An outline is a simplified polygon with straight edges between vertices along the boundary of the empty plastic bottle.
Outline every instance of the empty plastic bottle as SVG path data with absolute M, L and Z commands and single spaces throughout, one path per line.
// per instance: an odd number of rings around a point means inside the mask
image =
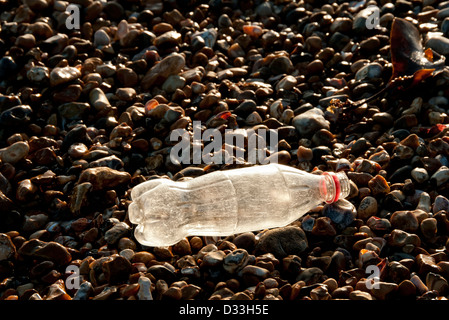
M 138 225 L 135 230 L 135 237 L 142 244 L 149 246 L 171 246 L 187 236 L 224 236 L 244 232 L 284 226 L 294 221 L 323 202 L 331 203 L 347 196 L 350 190 L 349 181 L 345 173 L 326 172 L 321 175 L 313 174 L 288 166 L 276 164 L 269 164 L 209 173 L 186 181 L 174 181 L 167 179 L 154 179 L 142 183 L 132 189 L 131 196 L 133 201 L 129 207 L 129 218 L 131 222 Z

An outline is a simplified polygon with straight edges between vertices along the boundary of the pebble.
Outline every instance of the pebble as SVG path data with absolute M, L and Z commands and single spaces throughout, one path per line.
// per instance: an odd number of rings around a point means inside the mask
M 328 291 L 327 286 L 323 285 L 319 285 L 319 286 L 315 288 L 310 291 L 310 296 L 312 300 L 327 300 L 331 299 L 331 296 Z
M 9 236 L 3 233 L 0 233 L 0 261 L 8 260 L 9 259 L 13 257 L 16 253 L 16 248 L 11 239 Z
M 375 298 L 368 292 L 363 291 L 359 290 L 355 290 L 349 293 L 349 299 L 352 300 L 375 300 Z
M 7 127 L 11 127 L 22 126 L 27 124 L 31 121 L 31 117 L 33 113 L 33 111 L 29 105 L 18 105 L 3 111 L 0 115 L 0 125 Z
M 283 90 L 290 90 L 294 88 L 296 86 L 297 82 L 296 78 L 290 75 L 288 75 L 286 76 L 280 80 L 276 86 L 276 90 L 278 91 L 282 89 Z
M 241 272 L 243 280 L 248 286 L 255 285 L 261 281 L 269 277 L 269 272 L 267 269 L 260 267 L 252 265 L 248 265 L 243 268 Z
M 104 239 L 108 244 L 114 244 L 129 233 L 130 227 L 124 222 L 118 222 L 111 228 L 105 232 Z
M 418 204 L 417 203 L 416 209 L 422 210 L 426 212 L 431 212 L 431 199 L 429 194 L 425 192 L 424 192 L 422 193 L 421 193 Z
M 56 242 L 46 242 L 36 239 L 31 240 L 27 241 L 19 248 L 18 252 L 20 255 L 27 256 L 32 258 L 37 259 L 49 260 L 53 262 L 57 265 L 66 265 L 73 259 L 67 248 L 60 244 Z
M 388 183 L 384 177 L 380 175 L 377 175 L 368 181 L 368 185 L 371 191 L 374 196 L 378 195 L 382 195 L 386 194 L 390 192 L 390 187 Z
M 378 204 L 376 198 L 375 198 L 371 196 L 365 196 L 360 202 L 360 204 L 357 210 L 357 215 L 360 219 L 364 219 L 365 220 L 373 216 L 377 215 L 378 211 Z
M 403 0 L 381 5 L 380 29 L 367 30 L 366 23 L 372 13 L 364 3 L 316 6 L 312 2 L 258 1 L 253 8 L 242 2 L 213 0 L 207 4 L 176 8 L 155 0 L 127 5 L 115 0 L 107 2 L 75 0 L 86 15 L 78 31 L 63 33 L 67 5 L 64 1 L 24 0 L 22 6 L 9 5 L 2 13 L 2 32 L 0 66 L 0 135 L 4 142 L 0 150 L 0 273 L 5 276 L 2 300 L 50 300 L 255 299 L 276 300 L 379 299 L 444 299 L 448 293 L 449 268 L 445 251 L 449 204 L 445 194 L 449 175 L 449 141 L 445 135 L 448 118 L 444 76 L 431 77 L 427 95 L 417 95 L 421 80 L 405 97 L 387 92 L 380 98 L 351 110 L 351 103 L 376 93 L 387 82 L 392 67 L 389 49 L 391 25 L 395 17 L 414 18 L 426 47 L 447 55 L 449 27 L 447 4 L 424 0 L 422 6 Z M 322 204 L 286 227 L 221 237 L 188 237 L 169 247 L 148 248 L 136 242 L 127 215 L 130 189 L 142 181 L 162 177 L 185 181 L 207 172 L 224 169 L 217 165 L 183 167 L 171 163 L 168 154 L 172 144 L 167 137 L 176 128 L 191 130 L 192 120 L 201 120 L 204 126 L 222 132 L 238 128 L 240 134 L 251 128 L 279 130 L 278 153 L 266 152 L 270 159 L 311 172 L 331 171 L 348 173 L 351 195 L 332 204 Z M 382 268 L 380 289 L 366 288 L 364 267 L 373 264 Z M 69 263 L 80 268 L 82 280 L 80 289 L 67 289 L 69 279 L 63 270 Z M 55 25 L 47 14 L 53 4 Z M 339 107 L 336 98 L 350 108 Z
M 307 286 L 313 285 L 314 284 L 318 282 L 321 278 L 323 274 L 323 272 L 320 268 L 314 267 L 310 267 L 312 268 L 307 268 L 303 269 L 299 275 L 297 276 L 296 281 L 304 281 Z
M 313 108 L 303 113 L 298 115 L 293 118 L 292 123 L 295 127 L 301 136 L 308 137 L 312 137 L 315 132 L 322 129 L 330 130 L 330 125 L 328 121 L 324 118 L 324 114 L 321 110 L 317 108 Z
M 202 266 L 212 267 L 216 267 L 222 264 L 225 256 L 225 254 L 223 251 L 219 250 L 217 251 L 213 251 L 206 254 L 203 258 Z
M 83 183 L 79 184 L 73 188 L 73 192 L 70 201 L 70 209 L 72 213 L 77 215 L 79 214 L 81 209 L 86 203 L 87 196 L 88 192 L 92 189 L 92 184 L 88 182 Z
M 249 262 L 249 256 L 248 252 L 244 249 L 236 249 L 226 255 L 223 259 L 223 267 L 228 273 L 233 274 L 237 273 L 246 266 Z
M 429 272 L 426 277 L 426 286 L 427 286 L 429 290 L 436 290 L 440 296 L 447 294 L 449 287 L 447 280 L 442 276 L 438 274 L 431 272 Z
M 411 171 L 411 175 L 414 180 L 419 183 L 423 183 L 427 181 L 429 178 L 429 176 L 427 170 L 424 168 L 415 168 Z
M 20 201 L 26 202 L 27 201 L 33 200 L 34 196 L 38 190 L 37 186 L 32 183 L 30 179 L 25 179 L 21 181 L 17 187 L 16 194 L 16 199 Z
M 168 31 L 154 39 L 154 45 L 159 48 L 165 48 L 178 45 L 181 41 L 181 34 L 176 31 Z
M 136 97 L 137 93 L 135 89 L 133 88 L 118 88 L 115 93 L 115 94 L 119 100 L 121 100 L 129 102 L 133 101 Z
M 437 275 L 440 271 L 438 266 L 436 265 L 435 260 L 432 256 L 424 254 L 418 254 L 415 259 L 416 264 L 418 268 L 418 274 L 422 275 L 430 272 L 437 273 Z
M 446 55 L 449 54 L 449 41 L 446 37 L 440 36 L 433 36 L 426 41 L 425 46 L 430 48 L 434 50 L 438 53 L 442 55 Z
M 117 79 L 118 79 L 122 86 L 127 87 L 134 87 L 138 84 L 139 78 L 138 74 L 132 69 L 126 67 L 122 67 L 116 70 Z
M 307 249 L 308 245 L 307 239 L 304 232 L 301 228 L 290 226 L 285 227 L 266 231 L 260 238 L 255 248 L 255 252 L 259 255 L 265 253 L 272 253 L 275 257 L 281 258 L 293 254 L 300 255 L 303 251 Z
M 105 261 L 102 265 L 102 269 L 104 273 L 106 280 L 111 284 L 116 284 L 127 281 L 132 267 L 131 263 L 124 257 L 117 255 L 119 256 L 114 256 L 111 260 Z
M 420 224 L 420 229 L 425 238 L 430 238 L 428 239 L 435 237 L 435 236 L 437 232 L 437 220 L 434 218 L 427 218 L 423 220 L 422 220 Z
M 381 281 L 376 282 L 377 287 L 379 288 L 373 287 L 370 292 L 376 299 L 381 300 L 386 300 L 388 296 L 392 294 L 397 290 L 398 286 L 396 283 L 392 283 Z
M 179 74 L 185 65 L 185 58 L 181 54 L 173 53 L 162 60 L 148 71 L 142 80 L 141 85 L 143 90 L 147 90 L 151 87 L 156 83 L 165 81 L 170 75 L 174 75 Z
M 102 29 L 98 29 L 94 34 L 94 39 L 93 44 L 95 47 L 99 47 L 106 46 L 110 44 L 110 40 L 109 35 Z
M 123 184 L 129 183 L 131 176 L 129 173 L 112 169 L 107 167 L 97 167 L 95 168 L 90 168 L 86 169 L 81 173 L 79 178 L 78 183 L 87 182 L 92 183 L 92 190 L 96 191 L 98 190 L 111 189 Z
M 428 291 L 429 291 L 428 287 L 425 285 L 418 275 L 414 274 L 410 279 L 410 280 L 415 287 L 417 291 L 421 294 L 423 294 Z
M 383 71 L 383 67 L 378 63 L 374 62 L 366 65 L 361 68 L 357 71 L 355 75 L 355 79 L 359 81 L 368 81 L 372 79 L 379 78 L 381 77 Z
M 449 200 L 445 197 L 441 195 L 438 195 L 435 199 L 432 208 L 432 212 L 435 213 L 436 213 L 442 210 L 448 211 L 449 209 Z
M 403 280 L 399 285 L 397 290 L 399 295 L 405 297 L 412 297 L 416 296 L 416 288 L 414 284 L 409 280 Z
M 239 248 L 245 249 L 247 251 L 252 251 L 254 248 L 257 242 L 256 238 L 253 232 L 246 232 L 238 235 L 234 238 L 233 243 Z
M 17 67 L 17 65 L 14 60 L 10 57 L 9 56 L 5 56 L 0 59 L 0 79 L 3 79 L 8 77 L 10 73 L 15 71 Z
M 93 88 L 89 94 L 89 97 L 90 103 L 96 110 L 100 111 L 104 109 L 110 108 L 110 103 L 104 92 L 99 88 Z
M 22 141 L 18 141 L 8 147 L 1 149 L 0 150 L 0 158 L 3 162 L 8 163 L 14 164 L 25 158 L 28 155 L 29 151 L 29 146 L 27 142 Z
M 431 176 L 430 181 L 436 184 L 437 188 L 438 187 L 449 181 L 449 168 L 445 166 L 442 166 Z
M 93 286 L 92 285 L 89 281 L 85 281 L 81 283 L 80 287 L 76 292 L 73 298 L 73 300 L 88 300 L 90 295 L 91 295 L 94 290 Z
M 402 247 L 408 244 L 411 244 L 417 247 L 421 246 L 421 241 L 419 237 L 417 235 L 408 233 L 402 230 L 398 229 L 394 229 L 390 234 L 390 237 L 388 238 L 388 242 L 391 246 L 398 247 Z
M 139 286 L 139 290 L 137 294 L 138 301 L 139 300 L 153 300 L 153 298 L 151 290 L 151 281 L 148 277 L 142 276 L 140 276 L 138 282 Z
M 273 75 L 286 74 L 291 73 L 289 72 L 293 69 L 293 65 L 289 58 L 285 56 L 279 56 L 275 58 L 274 58 L 270 64 L 269 69 Z
M 36 66 L 27 71 L 27 78 L 32 81 L 35 82 L 40 82 L 44 80 L 44 79 L 48 79 L 50 73 L 48 68 L 46 67 L 40 66 Z
M 170 75 L 165 81 L 163 85 L 162 86 L 162 90 L 163 90 L 169 93 L 172 93 L 179 89 L 183 88 L 186 82 L 185 78 L 182 77 L 178 75 Z
M 68 120 L 78 120 L 82 119 L 86 112 L 90 110 L 90 106 L 88 103 L 78 102 L 67 102 L 69 103 L 65 103 L 58 106 L 58 112 L 60 116 Z
M 74 67 L 56 67 L 51 71 L 49 76 L 50 82 L 50 86 L 54 87 L 62 84 L 67 83 L 81 77 L 81 73 L 79 69 Z
M 414 232 L 419 228 L 419 224 L 417 219 L 413 212 L 411 211 L 397 211 L 392 214 L 392 215 L 390 219 L 391 224 L 393 228 L 395 228 L 403 230 L 407 232 Z
M 357 214 L 357 210 L 352 203 L 345 199 L 339 199 L 338 201 L 331 204 L 324 205 L 323 212 L 323 216 L 327 217 L 331 219 L 333 223 L 335 223 L 338 229 L 342 230 L 351 224 L 354 220 Z

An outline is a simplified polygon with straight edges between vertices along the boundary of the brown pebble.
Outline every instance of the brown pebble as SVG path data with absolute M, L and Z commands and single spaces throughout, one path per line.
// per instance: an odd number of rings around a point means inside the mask
M 390 192 L 390 187 L 388 183 L 384 177 L 380 175 L 377 175 L 367 183 L 372 192 L 373 196 L 386 194 Z

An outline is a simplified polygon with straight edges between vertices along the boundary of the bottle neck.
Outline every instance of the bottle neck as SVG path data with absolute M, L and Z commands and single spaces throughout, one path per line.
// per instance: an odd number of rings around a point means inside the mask
M 348 196 L 350 191 L 350 185 L 349 180 L 345 173 L 343 172 L 336 173 L 332 172 L 324 172 L 322 175 L 322 179 L 320 185 L 320 192 L 323 200 L 328 204 L 333 203 Z

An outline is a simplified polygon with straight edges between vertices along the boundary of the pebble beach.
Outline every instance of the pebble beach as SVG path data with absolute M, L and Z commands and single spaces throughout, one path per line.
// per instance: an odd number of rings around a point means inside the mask
M 0 0 L 0 300 L 401 300 L 447 300 L 449 296 L 449 72 L 445 59 L 449 54 L 449 1 L 424 0 L 368 1 L 254 0 L 168 1 L 152 0 Z M 180 128 L 192 133 L 194 120 L 200 122 L 202 131 L 216 128 L 224 138 L 229 128 L 247 142 L 249 130 L 274 130 L 279 134 L 275 153 L 264 152 L 279 163 L 317 174 L 327 171 L 345 172 L 350 181 L 350 196 L 331 204 L 322 204 L 285 227 L 243 233 L 222 237 L 190 236 L 170 247 L 148 247 L 137 242 L 128 214 L 132 187 L 158 177 L 182 182 L 218 170 L 227 170 L 253 165 L 229 153 L 233 146 L 218 151 L 230 162 L 222 164 L 185 164 L 171 161 L 172 132 Z M 372 6 L 378 8 L 379 19 L 372 21 Z M 75 5 L 80 15 L 75 17 L 66 8 Z M 391 32 L 394 22 L 408 27 Z M 404 58 L 391 48 L 400 43 Z

